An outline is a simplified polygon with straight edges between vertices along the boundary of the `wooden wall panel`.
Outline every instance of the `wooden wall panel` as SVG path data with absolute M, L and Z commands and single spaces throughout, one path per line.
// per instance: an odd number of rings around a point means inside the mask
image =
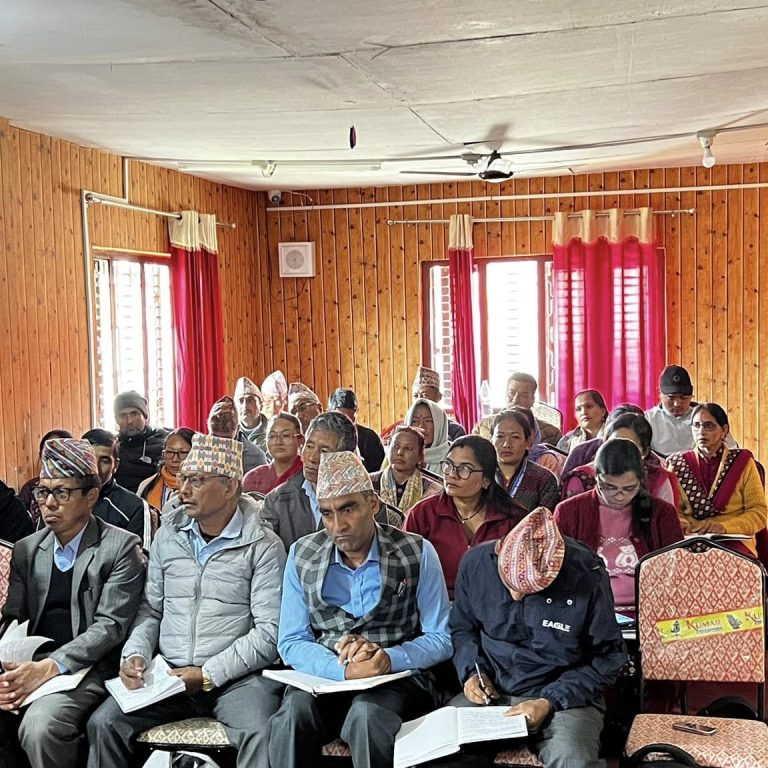
M 16 128 L 0 118 L 0 352 L 3 362 L 0 378 L 0 477 L 17 488 L 33 473 L 40 436 L 53 427 L 65 427 L 77 435 L 91 427 L 85 268 L 83 256 L 80 193 L 82 188 L 120 197 L 123 192 L 122 161 L 118 156 Z M 237 223 L 236 230 L 219 229 L 227 376 L 230 386 L 239 375 L 249 375 L 259 381 L 272 368 L 271 329 L 265 338 L 264 319 L 269 314 L 263 296 L 265 227 L 264 196 L 133 161 L 130 165 L 129 199 L 136 204 L 162 210 L 194 209 L 216 214 L 220 221 Z M 91 244 L 114 248 L 167 252 L 167 219 L 98 205 L 89 209 Z

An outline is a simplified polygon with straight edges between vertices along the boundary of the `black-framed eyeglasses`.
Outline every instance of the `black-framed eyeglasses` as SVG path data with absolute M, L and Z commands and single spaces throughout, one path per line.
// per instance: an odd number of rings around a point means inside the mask
M 219 474 L 209 475 L 184 475 L 180 474 L 177 476 L 179 488 L 188 483 L 194 490 L 199 490 L 210 480 L 214 478 L 219 478 L 232 479 L 228 476 Z
M 166 449 L 162 451 L 163 458 L 168 459 L 172 459 L 183 460 L 188 456 L 191 451 L 189 450 L 175 451 Z
M 468 464 L 461 464 L 457 465 L 447 459 L 441 463 L 441 470 L 443 475 L 448 476 L 454 474 L 461 479 L 469 479 L 473 473 L 482 473 L 484 470 L 475 468 Z
M 599 475 L 597 477 L 597 483 L 601 491 L 606 494 L 611 495 L 625 494 L 628 495 L 635 493 L 639 490 L 641 484 L 640 481 L 628 486 L 617 486 L 605 483 Z
M 52 489 L 44 486 L 38 486 L 31 491 L 38 504 L 45 504 L 51 494 L 58 503 L 66 502 L 70 499 L 72 491 L 79 490 L 83 491 L 88 490 L 81 486 L 73 488 L 65 488 L 61 487 Z

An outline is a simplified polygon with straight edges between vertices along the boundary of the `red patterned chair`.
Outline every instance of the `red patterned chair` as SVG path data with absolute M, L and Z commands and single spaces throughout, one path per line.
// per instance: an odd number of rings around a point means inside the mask
M 2 615 L 2 608 L 5 603 L 7 596 L 10 578 L 11 561 L 13 549 L 13 544 L 0 539 L 0 618 Z
M 760 721 L 695 717 L 684 714 L 640 714 L 634 719 L 625 749 L 626 759 L 649 744 L 671 744 L 687 751 L 702 768 L 768 768 L 768 727 L 765 723 L 765 662 L 766 636 L 764 616 L 766 589 L 766 571 L 758 561 L 702 538 L 681 542 L 641 558 L 636 571 L 641 711 L 643 703 L 643 687 L 646 680 L 756 683 Z M 673 725 L 682 721 L 713 725 L 718 731 L 710 737 L 673 730 Z

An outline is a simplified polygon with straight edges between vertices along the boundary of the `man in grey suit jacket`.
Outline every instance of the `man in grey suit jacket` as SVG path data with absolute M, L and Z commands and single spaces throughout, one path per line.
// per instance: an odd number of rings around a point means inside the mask
M 21 746 L 32 768 L 74 768 L 82 762 L 85 724 L 91 712 L 107 694 L 102 681 L 117 672 L 117 653 L 137 612 L 145 579 L 145 562 L 138 537 L 101 521 L 90 514 L 98 498 L 99 485 L 97 463 L 92 447 L 84 440 L 63 439 L 49 441 L 44 445 L 39 486 L 34 490 L 46 528 L 19 541 L 14 548 L 8 597 L 2 613 L 4 624 L 13 619 L 30 622 L 29 633 L 53 638 L 31 662 L 3 664 L 6 671 L 0 675 L 0 765 L 16 766 L 25 764 L 18 751 Z M 90 666 L 90 670 L 74 690 L 46 695 L 21 710 L 28 696 L 53 677 L 79 672 Z

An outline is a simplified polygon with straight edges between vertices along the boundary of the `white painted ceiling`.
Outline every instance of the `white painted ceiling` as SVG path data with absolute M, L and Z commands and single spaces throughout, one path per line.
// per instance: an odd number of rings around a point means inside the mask
M 691 0 L 472 0 L 77 0 L 0 0 L 0 114 L 16 125 L 126 155 L 157 159 L 174 168 L 179 160 L 198 175 L 256 188 L 299 189 L 450 181 L 450 176 L 404 175 L 401 170 L 472 171 L 464 159 L 429 159 L 466 153 L 463 142 L 487 141 L 470 149 L 483 155 L 498 147 L 518 175 L 700 164 L 702 152 L 695 135 L 700 130 L 768 123 L 768 4 L 757 0 Z M 768 128 L 718 133 L 712 146 L 718 163 L 768 161 Z M 679 138 L 546 153 L 547 148 L 643 138 L 680 133 Z M 349 148 L 348 135 L 353 124 L 358 136 L 356 149 Z M 264 177 L 267 160 L 276 163 L 272 177 Z

